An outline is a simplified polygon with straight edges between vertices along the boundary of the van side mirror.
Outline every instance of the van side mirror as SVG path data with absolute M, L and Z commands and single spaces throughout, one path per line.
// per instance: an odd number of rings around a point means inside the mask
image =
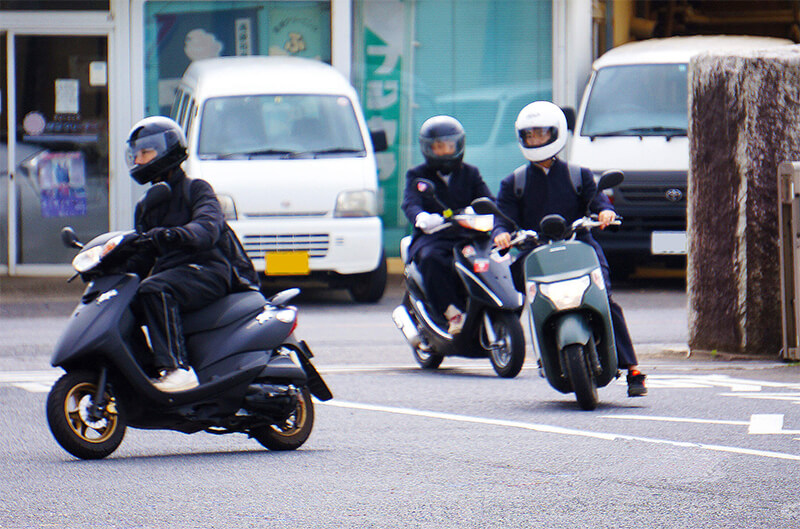
M 576 122 L 576 113 L 574 107 L 563 107 L 560 109 L 564 112 L 566 119 L 567 123 L 567 127 L 569 131 L 574 131 Z
M 370 130 L 370 134 L 371 140 L 373 147 L 373 152 L 380 152 L 388 150 L 388 143 L 386 133 L 384 130 L 380 130 L 374 131 Z

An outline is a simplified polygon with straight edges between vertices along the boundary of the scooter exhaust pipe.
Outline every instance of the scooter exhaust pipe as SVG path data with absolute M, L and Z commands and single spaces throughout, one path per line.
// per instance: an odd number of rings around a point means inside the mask
M 415 349 L 420 345 L 421 340 L 416 326 L 404 305 L 399 305 L 393 310 L 392 315 L 395 324 L 402 333 L 411 347 Z

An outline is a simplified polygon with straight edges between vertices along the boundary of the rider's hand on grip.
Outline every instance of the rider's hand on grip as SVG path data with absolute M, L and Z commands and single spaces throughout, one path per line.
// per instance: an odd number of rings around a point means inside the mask
M 433 213 L 422 212 L 417 215 L 415 222 L 415 226 L 421 229 L 426 233 L 431 233 L 432 230 L 444 223 L 444 219 L 441 215 Z

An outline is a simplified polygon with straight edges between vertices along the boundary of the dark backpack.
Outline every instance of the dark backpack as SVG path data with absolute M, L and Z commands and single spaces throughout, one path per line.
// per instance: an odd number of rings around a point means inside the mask
M 231 227 L 224 221 L 224 227 L 217 245 L 230 263 L 232 272 L 231 287 L 233 292 L 239 292 L 251 290 L 260 290 L 260 283 L 258 275 L 253 266 L 252 262 L 247 255 L 240 241 Z M 191 180 L 188 176 L 184 178 L 183 187 L 183 199 L 191 207 L 190 192 Z
M 523 194 L 526 180 L 526 172 L 528 164 L 520 166 L 514 170 L 514 193 L 517 199 L 521 199 Z M 581 167 L 573 164 L 567 164 L 573 189 L 579 197 L 581 196 L 582 184 Z

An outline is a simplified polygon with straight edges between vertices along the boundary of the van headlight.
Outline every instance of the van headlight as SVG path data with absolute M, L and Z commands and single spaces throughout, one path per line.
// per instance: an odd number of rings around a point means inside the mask
M 220 204 L 226 221 L 237 220 L 237 214 L 236 210 L 235 203 L 232 197 L 225 195 L 217 195 L 217 198 Z
M 345 191 L 338 194 L 334 213 L 334 217 L 372 217 L 377 215 L 377 206 L 375 192 L 368 190 L 361 190 L 357 191 Z
M 540 283 L 538 288 L 540 292 L 552 302 L 558 310 L 565 310 L 580 307 L 584 294 L 591 282 L 589 276 L 586 275 L 578 278 L 550 283 Z

